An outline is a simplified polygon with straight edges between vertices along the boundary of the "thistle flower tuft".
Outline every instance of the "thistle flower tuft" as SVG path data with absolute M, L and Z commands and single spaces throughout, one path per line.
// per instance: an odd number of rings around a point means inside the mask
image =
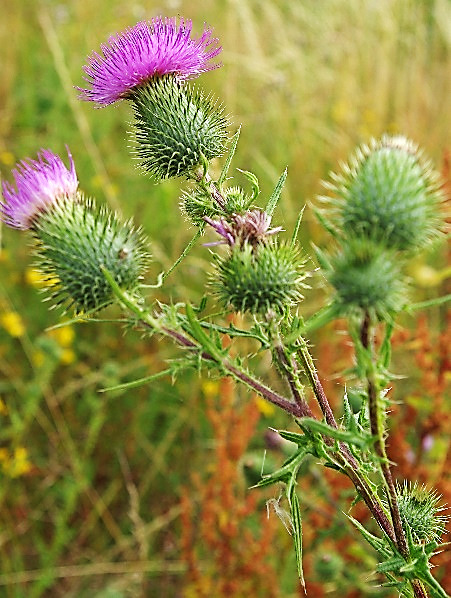
M 361 146 L 348 163 L 342 167 L 342 171 L 331 175 L 332 180 L 324 185 L 331 195 L 320 198 L 332 209 L 333 222 L 337 227 L 341 236 L 347 238 L 358 236 L 367 238 L 384 245 L 388 248 L 400 250 L 414 250 L 424 246 L 440 234 L 443 219 L 440 214 L 440 203 L 442 199 L 438 175 L 433 170 L 429 161 L 425 159 L 416 145 L 404 137 L 384 135 L 380 140 L 373 139 L 368 146 Z
M 231 246 L 237 244 L 243 247 L 246 243 L 254 247 L 259 244 L 266 242 L 269 237 L 282 231 L 282 227 L 270 228 L 271 218 L 267 213 L 261 210 L 255 209 L 242 214 L 232 214 L 230 221 L 223 218 L 219 220 L 214 220 L 205 215 L 204 220 L 211 225 L 218 234 L 223 237 L 223 241 L 214 242 L 208 245 L 216 245 L 222 243 L 226 243 Z
M 0 202 L 0 217 L 9 227 L 25 230 L 33 227 L 37 218 L 61 200 L 67 198 L 74 198 L 77 192 L 78 182 L 73 160 L 68 148 L 67 149 L 71 169 L 67 169 L 59 156 L 46 149 L 42 149 L 38 154 L 37 160 L 27 159 L 20 162 L 12 172 L 15 182 L 15 186 L 7 182 L 2 183 L 3 202 Z
M 94 52 L 88 57 L 88 63 L 84 68 L 89 89 L 79 88 L 81 99 L 95 102 L 98 106 L 106 106 L 119 100 L 129 98 L 136 89 L 154 79 L 170 74 L 181 80 L 191 79 L 220 65 L 211 62 L 221 51 L 217 38 L 212 37 L 212 30 L 205 26 L 202 35 L 196 39 L 191 37 L 192 21 L 181 19 L 177 25 L 177 18 L 158 17 L 149 22 L 145 21 L 139 22 L 134 26 L 110 37 L 107 43 L 101 45 L 101 54 Z
M 43 276 L 43 281 L 50 302 L 66 311 L 73 309 L 76 314 L 97 311 L 113 302 L 113 292 L 103 273 L 104 267 L 108 270 L 118 285 L 132 295 L 139 289 L 140 281 L 149 261 L 150 256 L 146 248 L 146 241 L 140 230 L 136 230 L 130 221 L 122 223 L 105 207 L 97 208 L 92 200 L 85 199 L 80 193 L 75 201 L 63 200 L 58 202 L 52 211 L 47 212 L 37 221 L 33 231 L 36 243 L 37 268 Z
M 271 310 L 281 314 L 289 307 L 302 300 L 301 288 L 306 286 L 303 282 L 308 275 L 303 269 L 304 263 L 300 257 L 299 252 L 293 245 L 280 244 L 274 241 L 269 243 L 253 246 L 246 242 L 242 247 L 237 244 L 232 246 L 230 254 L 224 258 L 217 258 L 216 271 L 212 282 L 212 286 L 222 302 L 236 311 L 264 314 Z

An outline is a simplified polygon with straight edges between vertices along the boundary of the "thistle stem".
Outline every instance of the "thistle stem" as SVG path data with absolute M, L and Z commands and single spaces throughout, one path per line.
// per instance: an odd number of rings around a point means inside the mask
M 410 556 L 406 538 L 403 527 L 399 509 L 396 491 L 387 454 L 383 426 L 383 415 L 379 399 L 380 391 L 376 376 L 373 342 L 373 336 L 370 313 L 366 311 L 360 328 L 360 341 L 363 347 L 371 353 L 371 365 L 366 371 L 369 412 L 371 432 L 375 440 L 375 450 L 380 459 L 382 476 L 384 480 L 395 536 L 397 548 L 402 556 L 408 561 Z M 419 580 L 412 580 L 411 584 L 416 598 L 428 598 Z
M 350 451 L 347 445 L 340 443 L 341 452 L 335 456 L 341 464 L 343 470 L 352 482 L 380 527 L 393 543 L 396 543 L 396 538 L 394 530 L 378 498 L 371 489 L 364 477 L 359 471 L 359 464 Z M 300 357 L 302 365 L 306 373 L 316 398 L 328 424 L 338 430 L 338 425 L 316 370 L 305 340 L 301 336 L 298 340 L 300 344 L 298 353 Z M 325 443 L 329 440 L 325 438 Z
M 300 385 L 296 369 L 296 364 L 293 359 L 291 359 L 287 356 L 284 348 L 280 340 L 274 347 L 274 355 L 281 370 L 288 383 L 294 399 L 301 409 L 302 411 L 302 417 L 314 417 L 313 413 L 301 393 Z
M 179 257 L 171 267 L 165 272 L 161 278 L 161 285 L 169 275 L 182 261 L 184 259 L 195 244 L 202 234 L 204 229 L 204 225 L 201 225 L 191 240 L 185 248 Z
M 158 317 L 151 316 L 149 312 L 141 307 L 128 293 L 122 290 L 108 271 L 104 268 L 104 274 L 119 302 L 136 315 L 141 326 L 151 329 L 170 338 L 180 346 L 194 351 L 200 355 L 201 359 L 214 362 L 224 372 L 247 386 L 276 406 L 293 416 L 299 418 L 312 415 L 310 408 L 302 398 L 297 387 L 296 382 L 291 372 L 289 383 L 294 395 L 296 402 L 290 400 L 276 392 L 227 359 L 220 360 L 203 350 L 201 346 L 184 333 L 162 324 Z M 376 497 L 366 482 L 357 471 L 358 465 L 346 445 L 341 445 L 342 452 L 335 456 L 342 462 L 343 470 L 351 480 L 381 528 L 394 543 L 395 540 L 393 529 Z M 310 373 L 309 378 L 314 385 L 314 391 L 320 403 L 328 414 L 328 423 L 334 427 L 338 427 L 327 399 L 313 365 L 313 361 L 303 340 L 302 354 L 305 359 L 304 363 Z M 287 367 L 289 373 L 290 369 L 282 346 L 282 361 Z M 417 598 L 422 598 L 420 593 Z

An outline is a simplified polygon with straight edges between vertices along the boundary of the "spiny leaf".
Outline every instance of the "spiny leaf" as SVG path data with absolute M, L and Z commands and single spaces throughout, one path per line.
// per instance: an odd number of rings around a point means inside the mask
M 157 373 L 146 377 L 129 382 L 117 385 L 111 387 L 107 387 L 99 390 L 99 392 L 108 392 L 112 391 L 129 389 L 138 387 L 149 383 L 154 380 L 172 373 L 172 369 L 168 368 Z
M 283 186 L 287 177 L 287 169 L 285 169 L 278 181 L 268 201 L 267 205 L 265 209 L 266 213 L 270 216 L 272 216 L 276 206 L 280 198 L 281 193 L 283 188 Z
M 233 137 L 232 136 L 230 150 L 217 182 L 218 187 L 221 188 L 223 183 L 226 179 L 232 160 L 236 151 L 237 146 L 240 135 L 241 129 L 241 125 Z
M 291 482 L 287 488 L 287 496 L 290 506 L 291 515 L 296 558 L 297 569 L 299 578 L 305 590 L 305 582 L 303 573 L 302 558 L 302 522 L 299 501 L 295 489 L 295 483 Z

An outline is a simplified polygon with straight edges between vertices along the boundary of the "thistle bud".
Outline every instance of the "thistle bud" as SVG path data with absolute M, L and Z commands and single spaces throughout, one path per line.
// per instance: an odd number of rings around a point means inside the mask
M 394 254 L 383 247 L 368 240 L 357 238 L 348 242 L 338 251 L 326 261 L 322 260 L 326 277 L 336 292 L 335 302 L 342 307 L 344 312 L 357 309 L 371 310 L 378 318 L 385 319 L 402 308 L 406 301 L 406 282 L 400 271 L 399 258 L 395 259 Z
M 242 214 L 248 210 L 253 198 L 245 193 L 240 187 L 234 186 L 220 190 L 224 200 L 224 207 L 220 206 L 213 198 L 211 193 L 200 187 L 193 188 L 183 193 L 180 202 L 180 207 L 183 214 L 196 226 L 204 225 L 205 217 L 212 219 L 223 216 L 225 213 L 230 216 L 234 214 Z
M 135 116 L 135 127 L 136 151 L 143 168 L 157 179 L 171 178 L 176 176 L 191 178 L 204 160 L 209 160 L 222 155 L 227 137 L 227 122 L 223 115 L 223 108 L 217 106 L 200 92 L 170 76 L 152 80 L 152 84 L 137 88 L 132 97 Z
M 55 204 L 52 209 L 41 216 L 32 229 L 36 242 L 37 268 L 42 274 L 51 303 L 55 306 L 60 306 L 66 311 L 72 308 L 77 314 L 99 310 L 112 302 L 114 297 L 110 286 L 104 277 L 103 268 L 107 269 L 120 287 L 130 293 L 134 293 L 138 289 L 142 275 L 147 265 L 149 257 L 141 230 L 135 230 L 130 222 L 121 223 L 106 207 L 97 208 L 93 202 L 79 195 L 76 201 L 62 200 Z
M 439 513 L 445 509 L 438 507 L 441 497 L 434 490 L 430 491 L 424 486 L 420 486 L 416 483 L 405 483 L 402 487 L 397 487 L 398 503 L 399 509 L 402 522 L 405 529 L 410 531 L 414 540 L 419 543 L 432 541 L 438 543 L 445 530 L 445 526 L 449 518 Z
M 232 246 L 229 256 L 222 258 L 217 258 L 216 271 L 213 281 L 213 287 L 222 302 L 236 311 L 265 314 L 270 310 L 280 313 L 298 302 L 303 298 L 300 289 L 306 286 L 303 282 L 308 274 L 302 271 L 304 264 L 297 249 L 293 245 L 280 244 L 274 241 L 254 246 L 246 243 L 242 246 L 238 244 Z
M 332 196 L 321 198 L 333 207 L 334 224 L 338 226 L 340 235 L 346 238 L 357 237 L 364 237 L 391 248 L 401 250 L 414 250 L 425 245 L 440 234 L 442 220 L 439 207 L 442 200 L 439 184 L 438 175 L 432 170 L 430 162 L 424 159 L 421 152 L 412 142 L 401 136 L 391 137 L 387 135 L 378 140 L 372 140 L 369 145 L 360 147 L 348 164 L 343 166 L 341 173 L 332 174 L 332 182 L 324 183 Z

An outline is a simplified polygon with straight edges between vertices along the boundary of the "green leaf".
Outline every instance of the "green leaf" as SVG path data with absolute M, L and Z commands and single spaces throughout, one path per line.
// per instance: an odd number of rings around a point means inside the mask
M 295 482 L 293 477 L 287 488 L 287 496 L 290 506 L 292 523 L 297 569 L 299 578 L 305 590 L 305 582 L 303 573 L 302 558 L 302 522 L 299 501 L 295 489 Z
M 297 238 L 300 226 L 305 209 L 305 204 L 298 216 L 294 229 L 291 240 L 291 245 L 295 245 Z
M 152 381 L 158 378 L 168 375 L 172 373 L 172 369 L 168 368 L 157 373 L 146 377 L 129 382 L 117 385 L 111 387 L 107 387 L 99 390 L 99 392 L 107 392 L 119 390 L 124 390 L 138 387 L 147 384 Z
M 263 476 L 262 478 L 253 488 L 261 487 L 273 484 L 279 482 L 284 482 L 288 483 L 291 478 L 295 477 L 305 457 L 310 451 L 303 447 L 302 447 L 287 459 L 282 466 L 276 471 L 270 474 Z
M 287 177 L 287 169 L 285 169 L 278 181 L 268 201 L 267 205 L 265 209 L 266 213 L 270 216 L 272 216 L 276 206 L 280 198 L 281 193 L 284 184 Z
M 319 421 L 312 418 L 302 418 L 302 426 L 320 434 L 328 436 L 338 441 L 357 445 L 362 448 L 366 448 L 372 445 L 374 441 L 371 435 L 362 431 L 358 432 L 340 429 L 337 429 L 324 422 Z
M 247 171 L 240 169 L 236 169 L 240 172 L 246 177 L 251 184 L 252 186 L 252 199 L 255 200 L 259 194 L 260 192 L 259 184 L 257 176 L 253 173 L 249 171 Z
M 186 307 L 186 314 L 190 327 L 188 331 L 191 336 L 200 343 L 204 350 L 212 356 L 218 364 L 221 364 L 225 355 L 224 351 L 216 345 L 208 335 L 203 331 L 200 323 L 197 319 L 191 305 L 187 302 Z
M 240 135 L 241 129 L 241 125 L 237 131 L 234 135 L 231 140 L 231 146 L 228 155 L 217 182 L 218 187 L 221 188 L 227 176 L 232 160 L 236 151 L 237 146 Z

